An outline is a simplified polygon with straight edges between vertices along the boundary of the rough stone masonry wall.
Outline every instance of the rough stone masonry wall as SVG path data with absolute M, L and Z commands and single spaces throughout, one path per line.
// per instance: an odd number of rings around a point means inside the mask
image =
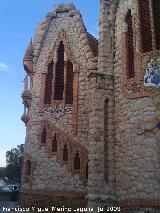
M 46 16 L 45 20 L 40 23 L 33 42 L 34 52 L 34 75 L 33 80 L 32 105 L 30 111 L 30 120 L 27 126 L 27 132 L 25 148 L 25 152 L 30 154 L 31 158 L 31 161 L 35 162 L 35 166 L 32 179 L 32 188 L 43 190 L 49 188 L 55 190 L 65 190 L 85 192 L 85 187 L 78 175 L 71 176 L 68 170 L 67 166 L 61 166 L 57 161 L 55 156 L 49 156 L 45 151 L 44 147 L 40 147 L 40 142 L 37 135 L 41 127 L 41 123 L 44 119 L 49 121 L 61 129 L 61 130 L 75 138 L 87 148 L 88 144 L 88 118 L 87 114 L 88 110 L 88 96 L 87 92 L 88 88 L 87 77 L 89 67 L 94 67 L 94 62 L 89 60 L 94 56 L 87 42 L 86 30 L 82 21 L 81 16 L 77 10 L 71 5 L 65 4 L 65 6 L 60 5 L 55 7 L 55 10 L 50 13 Z M 73 135 L 73 132 L 71 122 L 71 114 L 68 114 L 58 120 L 49 114 L 40 113 L 40 104 L 41 74 L 46 72 L 46 61 L 49 54 L 53 50 L 54 42 L 57 38 L 58 34 L 61 30 L 65 31 L 72 54 L 79 67 L 78 96 L 78 102 L 77 135 Z M 29 185 L 24 185 L 22 186 L 26 187 Z
M 123 67 L 124 67 L 122 39 L 124 32 L 124 17 L 128 10 L 131 9 L 133 17 L 135 18 L 138 12 L 138 1 L 132 0 L 121 0 L 116 14 L 115 33 L 115 47 L 114 70 L 114 74 L 115 82 L 114 80 L 115 92 L 115 134 L 116 176 L 116 195 L 119 200 L 134 198 L 151 199 L 160 199 L 160 188 L 158 171 L 159 163 L 158 154 L 159 142 L 156 136 L 156 126 L 153 125 L 156 114 L 156 109 L 152 97 L 144 97 L 132 99 L 127 98 L 122 88 L 124 77 Z M 144 126 L 144 131 L 140 132 L 139 120 Z M 137 41 L 139 34 L 134 32 L 134 41 Z M 139 51 L 136 47 L 135 51 Z M 140 72 L 140 69 L 135 71 Z

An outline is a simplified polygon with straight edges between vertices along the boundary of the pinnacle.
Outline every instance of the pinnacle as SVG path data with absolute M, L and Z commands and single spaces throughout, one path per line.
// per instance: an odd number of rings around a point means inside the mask
M 75 4 L 69 3 L 65 3 L 61 4 L 56 4 L 54 7 L 54 11 L 57 12 L 69 12 L 71 10 L 76 10 L 75 6 L 73 5 Z

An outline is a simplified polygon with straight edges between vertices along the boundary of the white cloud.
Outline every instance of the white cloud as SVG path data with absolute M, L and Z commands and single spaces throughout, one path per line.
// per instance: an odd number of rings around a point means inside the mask
M 9 71 L 9 67 L 10 69 L 9 65 L 5 64 L 7 63 L 0 62 L 0 71 L 10 72 Z
M 0 61 L 0 72 L 5 72 L 11 74 L 15 73 L 14 72 L 13 68 L 9 65 L 6 63 Z

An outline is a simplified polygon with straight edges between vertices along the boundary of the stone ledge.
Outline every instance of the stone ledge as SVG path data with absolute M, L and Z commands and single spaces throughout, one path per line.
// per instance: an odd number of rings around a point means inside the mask
M 45 196 L 50 196 L 60 198 L 60 197 L 73 198 L 85 198 L 86 194 L 87 193 L 82 192 L 64 191 L 53 191 L 49 189 L 40 190 L 36 189 L 31 189 L 33 190 L 27 189 L 22 189 L 21 193 L 28 194 L 38 195 Z
M 114 76 L 109 74 L 109 75 L 103 72 L 99 72 L 94 70 L 91 70 L 88 75 L 87 77 L 90 78 L 91 77 L 95 77 L 100 76 L 110 79 L 114 79 Z
M 122 208 L 129 207 L 159 207 L 160 209 L 160 200 L 148 199 L 127 199 L 125 200 L 119 201 L 118 203 Z

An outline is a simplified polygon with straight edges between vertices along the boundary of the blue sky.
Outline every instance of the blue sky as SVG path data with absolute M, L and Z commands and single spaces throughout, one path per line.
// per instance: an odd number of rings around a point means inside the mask
M 59 3 L 63 3 L 68 1 L 54 0 L 0 0 L 0 167 L 5 165 L 5 155 L 6 151 L 17 146 L 19 144 L 24 143 L 25 137 L 25 125 L 21 122 L 20 118 L 23 113 L 23 107 L 21 98 L 21 94 L 23 89 L 23 81 L 25 73 L 23 69 L 22 62 L 25 50 L 30 40 L 34 35 L 37 25 L 40 20 L 44 18 L 47 13 L 52 10 L 54 4 Z M 89 32 L 94 35 L 98 35 L 98 22 L 99 4 L 99 0 L 71 0 L 67 2 L 73 2 L 79 11 L 80 10 L 85 24 Z

